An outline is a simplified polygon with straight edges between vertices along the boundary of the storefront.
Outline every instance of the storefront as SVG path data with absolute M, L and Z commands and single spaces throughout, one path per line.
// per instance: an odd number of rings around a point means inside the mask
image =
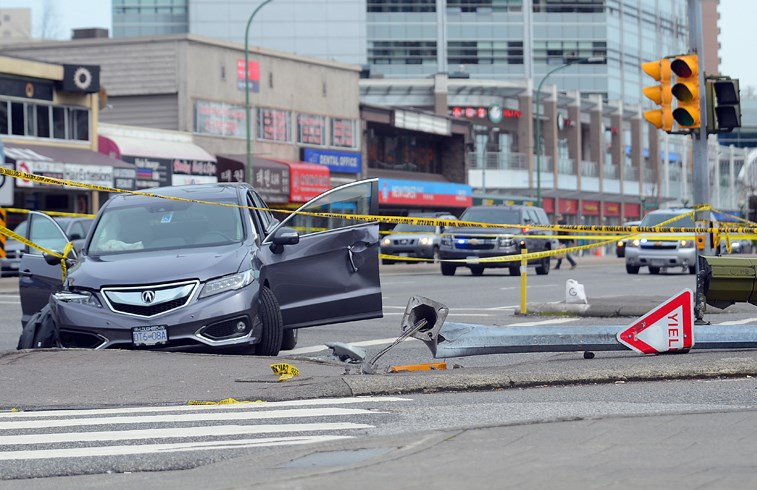
M 215 157 L 193 143 L 190 135 L 175 131 L 153 130 L 123 126 L 100 124 L 99 152 L 132 164 L 135 172 L 135 189 L 140 190 L 166 186 L 217 182 L 217 163 Z
M 123 189 L 134 190 L 135 175 L 133 165 L 88 149 L 81 149 L 66 147 L 12 143 L 4 143 L 6 165 L 19 171 L 44 177 L 49 177 L 92 185 L 114 187 L 118 178 Z M 107 197 L 108 193 L 79 187 L 51 185 L 30 180 L 9 178 L 14 189 L 14 201 L 17 207 L 27 209 L 87 213 L 96 212 Z
M 380 214 L 384 215 L 405 216 L 417 212 L 446 211 L 458 216 L 468 207 L 472 206 L 472 190 L 469 185 L 445 182 L 394 179 L 380 177 L 379 182 L 379 204 Z

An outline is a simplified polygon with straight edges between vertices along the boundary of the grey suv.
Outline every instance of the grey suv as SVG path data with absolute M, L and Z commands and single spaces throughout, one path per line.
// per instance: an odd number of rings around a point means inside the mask
M 548 217 L 542 208 L 522 205 L 513 206 L 474 206 L 467 209 L 460 217 L 461 221 L 501 225 L 506 225 L 502 227 L 448 227 L 440 239 L 440 260 L 468 259 L 468 263 L 441 262 L 442 275 L 454 275 L 457 267 L 468 267 L 473 275 L 482 275 L 485 268 L 508 268 L 511 275 L 520 275 L 520 261 L 498 262 L 478 262 L 478 259 L 519 254 L 522 241 L 530 252 L 550 250 L 557 247 L 557 239 L 553 236 L 551 231 L 529 228 L 533 225 L 549 225 Z M 550 258 L 546 257 L 528 263 L 536 266 L 536 274 L 543 275 L 549 274 Z
M 444 227 L 438 225 L 428 225 L 405 223 L 399 223 L 386 237 L 381 240 L 381 254 L 405 257 L 421 258 L 438 260 L 439 256 L 440 237 Z M 410 216 L 421 218 L 430 218 L 450 220 L 457 220 L 457 217 L 448 213 L 421 213 Z M 395 260 L 383 258 L 382 264 L 393 264 Z

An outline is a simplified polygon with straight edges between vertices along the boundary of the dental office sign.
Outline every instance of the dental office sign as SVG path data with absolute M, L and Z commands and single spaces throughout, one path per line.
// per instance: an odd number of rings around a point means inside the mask
M 382 178 L 379 182 L 379 204 L 425 206 L 468 207 L 472 205 L 472 190 L 470 186 L 464 184 L 387 179 Z
M 329 168 L 331 172 L 352 173 L 357 174 L 361 172 L 362 164 L 360 152 L 347 152 L 324 150 L 319 150 L 308 148 L 303 149 L 303 161 L 323 165 Z

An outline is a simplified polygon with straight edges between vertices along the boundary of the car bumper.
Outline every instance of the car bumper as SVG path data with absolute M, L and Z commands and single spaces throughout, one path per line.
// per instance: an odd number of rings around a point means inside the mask
M 627 247 L 625 251 L 626 264 L 632 266 L 673 267 L 686 267 L 695 266 L 696 262 L 696 250 L 693 248 L 662 250 L 631 248 Z
M 381 254 L 392 255 L 403 257 L 424 258 L 432 259 L 434 256 L 434 245 L 429 245 L 427 246 L 415 246 L 411 247 L 395 246 L 385 246 L 381 247 Z
M 519 248 L 513 247 L 494 250 L 468 250 L 446 249 L 440 249 L 440 259 L 445 260 L 464 260 L 473 261 L 474 263 L 462 263 L 456 264 L 462 266 L 468 266 L 472 265 L 483 266 L 489 268 L 505 268 L 518 266 L 521 262 L 517 261 L 491 261 L 475 263 L 476 260 L 516 255 L 520 253 Z
M 257 282 L 238 290 L 227 292 L 199 300 L 194 296 L 187 306 L 148 318 L 129 315 L 112 311 L 105 304 L 101 308 L 62 301 L 53 296 L 51 303 L 54 319 L 59 327 L 61 341 L 64 347 L 77 347 L 98 349 L 119 348 L 136 348 L 159 349 L 181 346 L 198 345 L 216 348 L 254 344 L 261 340 L 262 326 L 256 319 L 259 289 Z M 149 346 L 135 346 L 132 334 L 134 327 L 164 326 L 168 336 L 168 343 Z M 245 330 L 241 332 L 236 331 L 236 326 L 240 321 L 245 323 Z

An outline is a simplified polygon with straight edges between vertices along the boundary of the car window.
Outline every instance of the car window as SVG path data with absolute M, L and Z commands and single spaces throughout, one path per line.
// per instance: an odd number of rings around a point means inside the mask
M 435 233 L 436 227 L 432 225 L 419 225 L 407 223 L 400 223 L 391 231 L 394 233 Z
M 464 221 L 484 223 L 495 224 L 520 224 L 521 222 L 520 212 L 516 209 L 505 209 L 494 207 L 489 208 L 470 208 L 464 212 L 460 219 Z
M 274 225 L 278 222 L 271 212 L 269 210 L 268 206 L 258 194 L 252 192 L 247 196 L 250 201 L 250 206 L 256 208 L 252 213 L 256 213 L 266 233 L 270 231 Z
M 687 215 L 680 215 L 680 213 L 656 213 L 654 214 L 650 214 L 644 217 L 640 225 L 646 227 L 656 226 L 660 223 L 670 220 L 677 216 L 681 216 L 674 221 L 665 225 L 664 228 L 677 227 L 687 227 L 692 228 L 696 226 L 691 216 Z
M 88 252 L 93 255 L 116 253 L 127 253 L 135 251 L 167 249 L 179 247 L 193 247 L 222 246 L 241 242 L 244 237 L 243 225 L 241 219 L 241 209 L 231 200 L 218 202 L 228 205 L 218 205 L 165 200 L 161 199 L 138 206 L 106 207 L 92 234 Z
M 84 238 L 86 236 L 86 232 L 83 225 L 81 221 L 76 221 L 71 224 L 68 230 L 68 236 L 71 240 Z
M 282 221 L 281 226 L 287 226 L 295 229 L 302 235 L 317 233 L 339 228 L 362 224 L 366 221 L 337 216 L 325 217 L 311 215 L 306 213 L 331 213 L 345 215 L 374 215 L 376 179 L 363 181 L 359 181 L 330 190 L 301 207 Z
M 62 252 L 69 241 L 60 228 L 52 219 L 46 216 L 33 213 L 30 217 L 30 230 L 29 237 L 30 241 L 46 249 L 54 251 Z M 42 252 L 34 248 L 27 246 L 27 253 L 41 255 Z

